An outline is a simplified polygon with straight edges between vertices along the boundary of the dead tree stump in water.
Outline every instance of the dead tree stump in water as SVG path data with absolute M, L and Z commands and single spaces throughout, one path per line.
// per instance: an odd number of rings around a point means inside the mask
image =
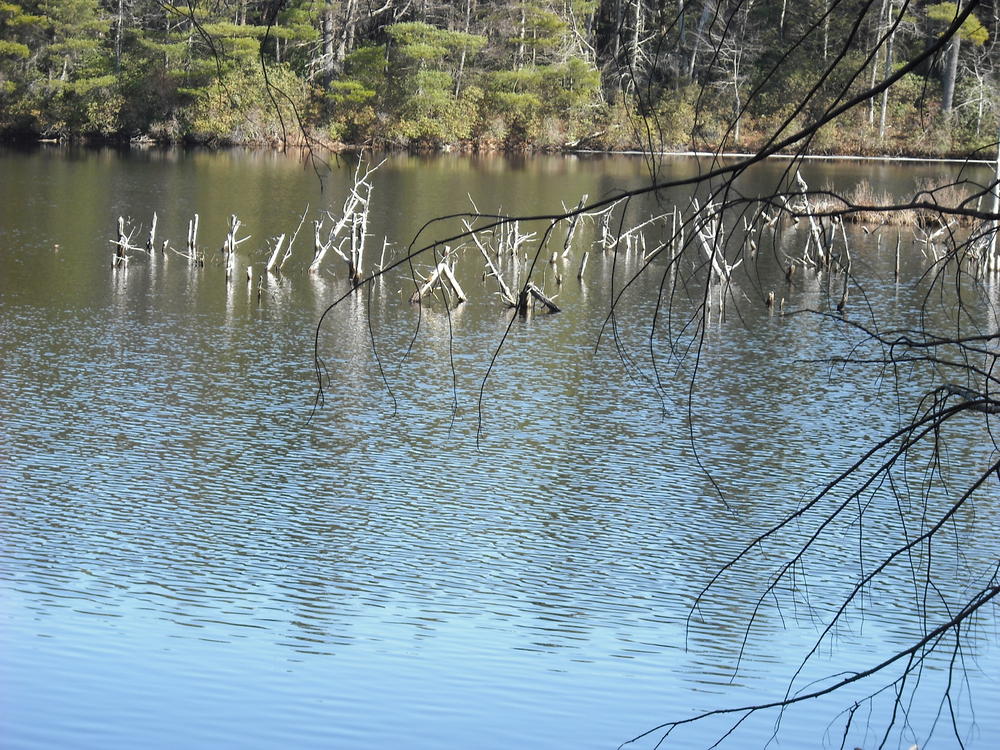
M 519 296 L 517 311 L 522 315 L 526 315 L 529 310 L 529 304 L 532 299 L 542 304 L 551 313 L 558 313 L 562 310 L 549 298 L 532 282 L 528 282 L 522 290 Z
M 198 265 L 202 265 L 198 257 L 197 250 L 197 237 L 199 222 L 199 216 L 196 212 L 193 217 L 189 222 L 188 226 L 187 245 L 187 255 L 189 262 L 194 262 L 198 261 Z
M 443 277 L 458 299 L 459 303 L 466 301 L 467 297 L 458 282 L 452 270 L 448 265 L 446 261 L 440 261 L 432 273 L 425 283 L 421 286 L 411 295 L 410 302 L 414 304 L 421 302 L 423 297 L 432 290 L 435 284 L 443 284 L 441 280 Z
M 119 216 L 117 222 L 117 238 L 114 242 L 115 246 L 115 254 L 111 265 L 116 268 L 125 267 L 128 261 L 126 250 L 128 243 L 124 227 L 124 218 Z

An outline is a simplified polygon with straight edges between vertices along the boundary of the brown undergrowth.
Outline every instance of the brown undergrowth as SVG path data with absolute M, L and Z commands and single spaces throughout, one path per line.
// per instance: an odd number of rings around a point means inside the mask
M 866 178 L 846 192 L 837 193 L 831 189 L 811 198 L 813 210 L 819 214 L 839 214 L 845 221 L 868 225 L 931 226 L 943 224 L 944 211 L 961 207 L 975 207 L 974 195 L 977 191 L 975 186 L 965 181 L 957 182 L 946 176 L 920 179 L 913 194 L 904 198 L 893 197 L 885 190 L 874 187 Z M 974 223 L 971 217 L 952 215 L 949 219 L 961 225 Z

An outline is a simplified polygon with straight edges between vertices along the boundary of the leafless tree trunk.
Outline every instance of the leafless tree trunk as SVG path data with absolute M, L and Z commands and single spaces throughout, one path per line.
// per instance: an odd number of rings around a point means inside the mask
M 943 80 L 942 101 L 942 110 L 945 114 L 952 112 L 956 80 L 958 73 L 961 39 L 960 35 L 955 35 L 950 44 Z

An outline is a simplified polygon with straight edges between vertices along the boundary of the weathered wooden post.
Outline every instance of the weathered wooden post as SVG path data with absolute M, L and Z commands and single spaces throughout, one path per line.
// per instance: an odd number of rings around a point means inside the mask
M 362 264 L 366 230 L 367 204 L 365 204 L 362 213 L 354 213 L 351 218 L 351 251 L 348 265 L 350 281 L 354 287 L 359 286 L 363 275 Z
M 152 256 L 154 248 L 157 223 L 157 215 L 154 211 L 152 218 L 149 232 L 146 245 L 146 252 Z
M 230 216 L 230 224 L 228 233 L 223 248 L 226 272 L 226 281 L 231 280 L 235 266 L 235 255 L 237 246 L 240 242 L 236 236 L 241 223 L 235 214 Z
M 195 212 L 193 219 L 189 220 L 187 240 L 187 253 L 189 260 L 193 262 L 197 259 L 197 237 L 199 221 L 199 215 Z
M 389 241 L 387 237 L 383 237 L 383 242 L 378 268 L 380 275 L 384 268 L 384 260 L 386 251 L 389 245 Z M 380 282 L 384 280 L 384 276 L 379 275 L 379 280 Z
M 126 267 L 127 263 L 126 249 L 128 240 L 125 234 L 124 225 L 124 217 L 119 216 L 117 222 L 117 238 L 113 243 L 115 246 L 115 253 L 112 262 L 113 268 Z

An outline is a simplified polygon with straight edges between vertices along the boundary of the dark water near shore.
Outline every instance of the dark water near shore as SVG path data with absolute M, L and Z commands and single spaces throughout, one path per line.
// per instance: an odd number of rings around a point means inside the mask
M 608 324 L 609 295 L 640 263 L 595 251 L 578 283 L 579 249 L 544 274 L 564 312 L 515 322 L 487 380 L 491 359 L 510 323 L 475 250 L 462 251 L 458 273 L 471 299 L 448 315 L 440 301 L 420 309 L 407 303 L 413 284 L 393 274 L 330 314 L 317 338 L 331 381 L 314 419 L 314 326 L 327 305 L 347 290 L 341 261 L 331 255 L 327 273 L 307 275 L 313 231 L 305 224 L 283 275 L 247 285 L 242 268 L 263 269 L 268 237 L 294 231 L 304 210 L 338 210 L 354 173 L 346 161 L 318 175 L 301 161 L 270 153 L 63 151 L 0 152 L 0 585 L 0 747 L 610 748 L 662 722 L 718 707 L 779 698 L 863 558 L 889 548 L 893 535 L 868 534 L 861 553 L 856 529 L 825 542 L 807 572 L 811 613 L 793 596 L 763 613 L 733 674 L 755 598 L 788 549 L 778 545 L 733 571 L 689 622 L 694 598 L 724 562 L 893 427 L 933 381 L 904 377 L 899 387 L 862 369 L 839 369 L 819 361 L 853 342 L 815 317 L 773 314 L 758 303 L 762 290 L 775 289 L 788 308 L 830 306 L 829 279 L 806 275 L 789 287 L 767 266 L 745 281 L 740 304 L 706 333 L 689 414 L 690 359 L 679 371 L 665 359 L 670 327 L 649 331 L 661 273 L 640 276 Z M 375 175 L 368 259 L 392 259 L 430 217 L 469 209 L 540 214 L 644 182 L 639 159 L 548 157 L 525 160 L 393 156 Z M 879 661 L 921 631 L 903 573 L 879 587 L 809 664 L 797 685 Z M 955 688 L 958 729 L 972 748 L 1000 743 L 1000 656 L 993 610 L 965 638 L 969 682 Z M 901 284 L 892 283 L 893 253 L 853 228 L 855 270 L 868 281 L 857 315 L 871 305 L 890 321 L 913 322 L 922 298 L 912 283 L 926 265 L 917 248 L 907 242 Z M 997 490 L 993 484 L 957 526 L 947 585 L 956 592 L 1000 557 Z M 156 210 L 159 236 L 180 250 L 190 216 L 198 211 L 207 266 L 197 269 L 177 254 L 135 258 L 127 270 L 111 270 L 111 243 L 118 214 L 145 228 Z M 869 689 L 797 707 L 783 715 L 779 737 L 787 747 L 839 746 L 842 725 L 830 721 Z M 848 163 L 810 165 L 809 184 L 848 186 L 862 179 L 902 194 L 945 167 Z M 929 658 L 905 733 L 888 744 L 907 747 L 935 721 L 951 652 Z M 992 454 L 985 429 L 949 436 L 949 457 L 957 477 L 982 467 Z M 244 222 L 237 280 L 227 284 L 218 253 L 232 212 Z M 856 718 L 847 746 L 877 747 L 888 703 Z M 733 746 L 762 747 L 776 728 L 772 714 L 746 723 Z M 675 747 L 709 746 L 728 725 L 712 719 L 679 738 Z M 899 509 L 877 494 L 867 523 L 891 530 Z M 747 193 L 775 178 L 784 165 L 775 162 L 741 183 Z M 956 747 L 946 710 L 930 746 Z M 665 161 L 669 175 L 695 174 L 696 160 Z M 658 353 L 662 392 L 652 386 L 651 345 Z M 928 603 L 932 627 L 951 601 Z M 591 243 L 597 225 L 586 226 L 579 242 Z

